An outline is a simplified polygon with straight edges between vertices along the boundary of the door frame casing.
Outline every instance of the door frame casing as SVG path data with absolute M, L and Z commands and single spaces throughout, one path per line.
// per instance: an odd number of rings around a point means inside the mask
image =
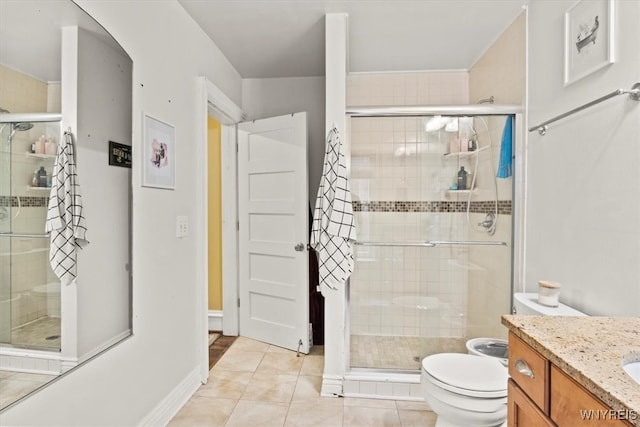
M 209 375 L 208 346 L 208 192 L 208 137 L 207 116 L 211 116 L 221 123 L 221 184 L 222 206 L 222 255 L 223 311 L 223 334 L 234 336 L 238 335 L 238 257 L 237 214 L 237 162 L 236 143 L 237 137 L 236 124 L 245 119 L 245 113 L 215 85 L 202 75 L 198 80 L 198 90 L 200 95 L 198 99 L 197 118 L 198 139 L 195 144 L 196 156 L 196 179 L 195 189 L 197 196 L 195 225 L 194 230 L 199 230 L 194 236 L 196 243 L 196 279 L 198 284 L 197 307 L 197 325 L 198 335 L 196 353 L 200 362 L 200 373 L 202 384 L 206 383 Z

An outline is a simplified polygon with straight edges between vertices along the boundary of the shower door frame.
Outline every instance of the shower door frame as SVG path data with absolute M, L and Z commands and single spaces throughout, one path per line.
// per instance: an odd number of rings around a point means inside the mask
M 524 277 L 524 240 L 526 216 L 526 189 L 525 182 L 527 162 L 526 157 L 526 146 L 525 119 L 522 106 L 518 105 L 479 104 L 475 105 L 390 106 L 355 106 L 346 108 L 346 136 L 348 149 L 346 155 L 347 168 L 351 172 L 351 131 L 351 117 L 423 117 L 440 115 L 445 116 L 497 116 L 514 115 L 514 158 L 512 194 L 512 211 L 519 214 L 512 216 L 511 250 L 511 296 L 516 289 L 516 284 L 522 284 Z M 347 283 L 345 294 L 346 308 L 344 330 L 344 359 L 345 373 L 342 386 L 344 396 L 353 397 L 373 397 L 393 399 L 422 399 L 422 392 L 420 386 L 420 373 L 406 373 L 380 369 L 364 368 L 352 368 L 350 364 L 350 300 L 349 283 Z M 511 300 L 509 312 L 513 312 L 513 301 Z
M 21 357 L 27 352 L 32 360 L 43 360 L 47 361 L 49 368 L 47 373 L 60 373 L 60 365 L 62 348 L 58 349 L 26 349 L 9 342 L 3 344 L 0 350 L 0 367 L 4 366 L 14 356 Z M 0 113 L 0 124 L 7 124 L 28 122 L 31 123 L 57 123 L 61 126 L 63 118 L 61 114 L 57 113 Z M 0 232 L 0 239 L 11 239 L 14 235 L 10 228 L 9 232 Z M 15 237 L 21 237 L 42 238 L 47 235 L 16 234 Z M 7 155 L 12 156 L 11 149 Z M 14 196 L 10 194 L 10 198 Z M 17 195 L 14 197 L 21 197 Z

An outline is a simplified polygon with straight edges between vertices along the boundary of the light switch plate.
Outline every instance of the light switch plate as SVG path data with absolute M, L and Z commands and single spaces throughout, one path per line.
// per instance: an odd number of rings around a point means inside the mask
M 188 216 L 177 216 L 176 219 L 176 238 L 180 238 L 188 236 L 189 230 Z

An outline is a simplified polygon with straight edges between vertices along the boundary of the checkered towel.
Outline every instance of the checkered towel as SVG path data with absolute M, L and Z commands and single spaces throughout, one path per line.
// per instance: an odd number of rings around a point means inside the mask
M 59 145 L 52 175 L 52 183 L 45 226 L 45 231 L 51 234 L 50 253 L 50 265 L 62 284 L 70 284 L 76 278 L 76 251 L 89 243 L 84 236 L 87 230 L 83 213 L 82 200 L 77 180 L 73 137 L 70 132 L 65 132 L 64 137 Z
M 323 294 L 324 288 L 336 289 L 345 283 L 353 270 L 354 260 L 350 241 L 356 240 L 356 233 L 351 196 L 347 176 L 347 171 L 343 147 L 338 130 L 335 124 L 329 133 L 326 148 L 323 171 L 317 197 L 313 220 L 311 239 L 311 245 L 318 253 L 319 281 Z

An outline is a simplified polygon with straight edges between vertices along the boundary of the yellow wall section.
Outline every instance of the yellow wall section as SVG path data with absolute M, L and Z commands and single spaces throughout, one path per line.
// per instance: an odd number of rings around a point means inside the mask
M 208 310 L 222 310 L 222 238 L 221 191 L 221 124 L 213 118 L 208 117 L 208 269 L 209 273 L 208 282 Z

